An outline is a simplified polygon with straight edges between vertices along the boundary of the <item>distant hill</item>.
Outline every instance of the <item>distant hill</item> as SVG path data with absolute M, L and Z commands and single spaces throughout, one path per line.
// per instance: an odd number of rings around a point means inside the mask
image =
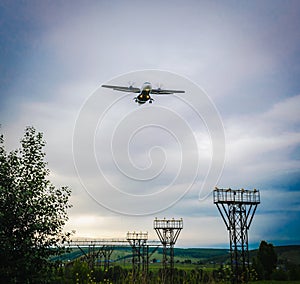
M 186 248 L 188 249 L 175 248 L 174 250 L 175 260 L 184 261 L 185 259 L 189 259 L 193 261 L 191 262 L 206 263 L 210 262 L 217 263 L 223 263 L 230 259 L 229 249 L 224 249 L 202 248 Z
M 293 263 L 298 264 L 300 265 L 300 245 L 292 245 L 290 246 L 281 246 L 275 247 L 275 250 L 277 254 L 279 260 L 286 260 Z
M 185 259 L 189 259 L 193 262 L 208 263 L 230 263 L 230 253 L 229 249 L 218 249 L 196 248 L 189 248 L 185 249 L 179 248 L 175 248 L 174 251 L 175 260 L 184 261 Z M 287 246 L 275 246 L 274 248 L 277 255 L 279 261 L 284 262 L 288 261 L 289 262 L 300 265 L 300 245 L 291 245 Z M 256 256 L 258 249 L 248 251 L 249 255 L 250 261 Z M 158 249 L 158 254 L 162 254 L 162 249 Z
M 184 262 L 189 259 L 192 263 L 205 264 L 212 264 L 210 263 L 219 264 L 230 264 L 230 254 L 229 249 L 197 248 L 174 248 L 174 258 L 175 262 Z M 278 246 L 274 248 L 278 256 L 278 260 L 282 262 L 286 262 L 286 261 L 297 264 L 300 264 L 300 245 L 291 245 L 289 246 Z M 114 262 L 129 260 L 127 261 L 131 262 L 132 251 L 130 247 L 116 247 L 113 252 L 110 259 Z M 84 254 L 79 249 L 75 249 L 69 253 L 60 258 L 61 260 L 66 261 L 71 261 L 82 256 Z M 161 247 L 152 254 L 150 250 L 150 261 L 154 259 L 162 260 L 162 249 Z M 249 253 L 250 261 L 256 256 L 258 249 L 254 250 L 250 250 Z M 85 253 L 88 253 L 88 248 L 84 248 Z

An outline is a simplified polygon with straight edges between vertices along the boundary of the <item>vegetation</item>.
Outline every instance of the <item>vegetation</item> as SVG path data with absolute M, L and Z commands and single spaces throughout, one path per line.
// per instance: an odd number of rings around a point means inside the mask
M 175 257 L 174 283 L 230 283 L 231 275 L 229 251 L 220 249 L 203 249 L 199 248 L 187 249 L 179 249 L 175 248 Z M 131 248 L 120 247 L 115 249 L 111 256 L 111 260 L 108 265 L 103 262 L 95 262 L 93 267 L 89 268 L 84 257 L 73 261 L 67 261 L 78 256 L 78 250 L 72 252 L 65 258 L 67 265 L 62 269 L 63 273 L 62 275 L 63 283 L 133 283 L 133 279 L 131 257 Z M 250 283 L 263 284 L 277 284 L 286 283 L 300 284 L 300 261 L 295 263 L 288 261 L 289 257 L 300 253 L 300 246 L 274 247 L 263 240 L 259 249 L 251 251 L 250 276 Z M 161 283 L 162 275 L 161 251 L 157 250 L 150 258 L 149 271 L 147 278 L 148 283 Z M 262 258 L 262 256 L 266 257 L 271 264 L 273 259 L 278 259 L 269 276 L 271 280 L 259 280 L 258 274 L 255 269 L 255 260 Z M 143 273 L 138 273 L 136 283 L 146 283 Z M 300 260 L 297 257 L 293 260 Z M 269 264 L 264 269 L 268 269 Z M 276 251 L 280 252 L 278 256 Z M 219 259 L 221 262 L 215 261 Z M 266 275 L 263 271 L 262 275 Z
M 254 259 L 253 262 L 253 266 L 257 274 L 259 280 L 260 279 L 265 279 L 267 280 L 271 278 L 271 273 L 275 270 L 277 262 L 277 255 L 272 244 L 269 244 L 265 241 L 261 241 L 257 255 Z
M 103 267 L 97 266 L 90 268 L 86 262 L 77 260 L 73 263 L 68 265 L 60 270 L 60 277 L 58 277 L 54 283 L 63 283 L 67 284 L 80 283 L 88 283 L 92 284 L 101 283 L 125 284 L 134 283 L 140 283 L 157 284 L 162 283 L 162 270 L 156 265 L 154 270 L 151 264 L 147 277 L 141 273 L 137 274 L 134 282 L 133 274 L 131 268 L 125 268 L 114 264 L 105 269 Z M 203 269 L 196 266 L 190 269 L 186 269 L 182 264 L 181 268 L 174 268 L 174 279 L 173 284 L 182 283 L 191 284 L 212 283 L 231 283 L 230 278 L 230 270 L 228 266 L 222 267 L 222 266 L 217 269 L 213 269 L 209 268 Z M 259 284 L 300 284 L 300 280 L 298 281 L 261 280 L 255 281 L 253 280 L 248 283 Z
M 277 247 L 277 248 L 272 245 L 267 243 L 266 241 L 262 241 L 257 252 L 256 250 L 256 255 L 253 257 L 252 266 L 256 274 L 257 279 L 261 280 L 284 281 L 290 280 L 291 281 L 300 280 L 300 246 Z
M 46 154 L 42 151 L 45 144 L 42 133 L 38 133 L 33 127 L 27 127 L 19 149 L 6 154 L 4 146 L 4 139 L 2 134 L 0 138 L 0 244 L 1 248 L 0 253 L 0 283 L 44 283 L 50 281 L 53 270 L 53 262 L 49 262 L 49 256 L 62 253 L 59 244 L 67 240 L 69 234 L 63 234 L 63 227 L 67 219 L 67 210 L 70 206 L 68 202 L 70 191 L 67 187 L 57 188 L 52 185 L 48 179 L 49 171 L 44 160 Z

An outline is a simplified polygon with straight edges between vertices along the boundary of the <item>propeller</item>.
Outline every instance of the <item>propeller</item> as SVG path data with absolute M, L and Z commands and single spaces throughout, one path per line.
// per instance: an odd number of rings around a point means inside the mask
M 161 83 L 157 83 L 156 86 L 158 90 L 164 89 L 163 88 L 163 84 Z
M 128 85 L 130 89 L 131 88 L 135 86 L 133 85 L 137 82 L 132 81 L 128 81 Z

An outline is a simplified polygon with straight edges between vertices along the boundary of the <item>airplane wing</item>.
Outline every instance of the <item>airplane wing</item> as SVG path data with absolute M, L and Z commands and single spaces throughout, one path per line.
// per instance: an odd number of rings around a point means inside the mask
M 181 93 L 185 93 L 185 91 L 179 90 L 174 90 L 158 89 L 152 89 L 151 92 L 152 94 L 163 95 L 168 94 Z
M 101 87 L 109 88 L 114 90 L 126 92 L 140 93 L 140 88 L 132 87 L 133 86 L 126 87 L 122 86 L 106 85 L 102 85 Z

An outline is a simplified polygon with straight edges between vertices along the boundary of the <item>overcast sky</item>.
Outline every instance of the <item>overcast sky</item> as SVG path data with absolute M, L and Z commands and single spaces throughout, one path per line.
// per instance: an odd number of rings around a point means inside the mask
M 148 231 L 151 239 L 157 238 L 153 229 L 153 218 L 183 218 L 184 228 L 176 245 L 186 247 L 228 247 L 228 234 L 210 194 L 214 187 L 240 189 L 260 189 L 261 201 L 249 231 L 249 242 L 253 248 L 263 239 L 274 244 L 299 244 L 300 210 L 300 59 L 300 1 L 271 1 L 34 1 L 0 1 L 0 114 L 1 132 L 5 133 L 7 150 L 11 150 L 17 147 L 27 125 L 32 125 L 42 132 L 47 142 L 46 150 L 52 181 L 56 186 L 69 185 L 72 189 L 70 219 L 66 229 L 76 229 L 76 237 L 125 237 L 127 231 Z M 149 81 L 156 87 L 182 89 L 187 92 L 179 96 L 156 97 L 153 104 L 139 106 L 131 99 L 135 96 L 100 88 L 101 84 L 114 83 L 128 86 L 132 81 L 137 88 L 145 81 Z

